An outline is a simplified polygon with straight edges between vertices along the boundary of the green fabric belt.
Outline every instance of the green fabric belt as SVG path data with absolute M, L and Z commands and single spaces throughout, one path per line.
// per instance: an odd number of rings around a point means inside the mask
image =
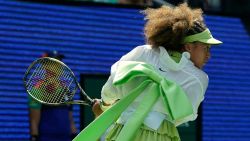
M 174 122 L 192 114 L 193 113 L 192 106 L 187 97 L 185 93 L 180 86 L 175 83 L 165 79 L 155 71 L 153 67 L 147 64 L 140 62 L 128 61 L 124 61 L 119 63 L 123 65 L 118 66 L 113 82 L 114 86 L 122 85 L 128 83 L 135 83 L 138 77 L 145 79 L 140 85 L 136 87 L 132 90 L 123 98 L 117 102 L 117 103 L 102 114 L 85 128 L 83 131 L 81 131 L 73 141 L 95 141 L 106 131 L 108 127 L 118 119 L 120 115 L 134 100 L 140 94 L 146 89 L 146 94 L 134 113 L 128 120 L 124 126 L 117 139 L 117 141 L 127 141 L 131 140 L 138 129 L 144 120 L 146 116 L 159 97 L 163 99 L 165 107 L 169 116 L 171 121 Z

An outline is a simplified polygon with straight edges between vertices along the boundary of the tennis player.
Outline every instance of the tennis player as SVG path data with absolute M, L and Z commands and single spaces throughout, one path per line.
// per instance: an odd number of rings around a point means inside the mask
M 142 12 L 146 15 L 145 36 L 147 41 L 147 45 L 139 46 L 135 48 L 124 56 L 111 67 L 111 74 L 108 80 L 102 90 L 102 101 L 96 100 L 93 109 L 98 121 L 109 112 L 119 111 L 120 106 L 124 109 L 112 127 L 110 127 L 105 136 L 105 141 L 181 141 L 176 127 L 181 124 L 186 122 L 195 120 L 197 117 L 198 108 L 204 97 L 208 84 L 208 76 L 202 69 L 211 56 L 210 48 L 214 45 L 222 44 L 222 42 L 214 38 L 204 22 L 201 9 L 192 9 L 185 3 L 175 7 L 163 6 L 157 9 L 149 8 Z M 129 106 L 125 108 L 120 105 L 127 105 L 126 101 L 130 101 Z M 133 101 L 132 95 L 136 95 Z

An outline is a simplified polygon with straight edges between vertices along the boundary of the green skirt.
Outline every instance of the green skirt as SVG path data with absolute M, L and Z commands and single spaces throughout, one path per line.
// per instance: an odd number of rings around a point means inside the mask
M 137 133 L 136 132 L 135 139 L 132 141 L 180 141 L 180 138 L 177 129 L 171 122 L 164 120 L 158 130 L 154 130 L 150 128 L 145 125 L 142 125 Z M 114 126 L 107 134 L 105 141 L 115 141 L 123 127 L 123 125 L 121 124 L 117 124 L 117 122 Z

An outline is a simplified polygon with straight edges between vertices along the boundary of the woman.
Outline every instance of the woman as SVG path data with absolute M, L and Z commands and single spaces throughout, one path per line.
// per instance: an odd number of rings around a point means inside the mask
M 147 45 L 137 47 L 127 54 L 123 56 L 120 60 L 113 65 L 111 69 L 111 74 L 108 80 L 102 90 L 102 101 L 96 100 L 93 107 L 93 111 L 97 117 L 104 111 L 110 107 L 112 108 L 118 105 L 130 94 L 140 85 L 145 82 L 149 81 L 156 84 L 149 84 L 142 88 L 146 89 L 139 92 L 142 93 L 132 101 L 119 117 L 115 124 L 108 130 L 105 136 L 106 141 L 122 140 L 141 141 L 179 141 L 180 139 L 176 126 L 185 122 L 195 120 L 197 116 L 198 108 L 203 99 L 208 83 L 208 77 L 206 73 L 202 71 L 203 66 L 206 64 L 210 57 L 210 49 L 211 45 L 221 44 L 222 42 L 213 38 L 209 30 L 206 26 L 203 20 L 201 9 L 191 9 L 185 3 L 173 8 L 165 6 L 157 9 L 148 9 L 144 11 L 147 22 L 145 26 L 145 34 L 147 41 Z M 124 76 L 130 78 L 125 78 L 126 84 L 122 85 L 115 85 L 121 80 L 117 80 L 121 74 L 130 75 L 135 75 L 134 78 L 130 76 Z M 155 93 L 159 93 L 164 95 L 154 97 Z M 148 94 L 156 101 L 151 100 L 150 97 L 145 100 Z M 144 79 L 147 74 L 152 80 Z M 129 72 L 124 72 L 127 68 Z M 151 106 L 147 105 L 152 102 Z

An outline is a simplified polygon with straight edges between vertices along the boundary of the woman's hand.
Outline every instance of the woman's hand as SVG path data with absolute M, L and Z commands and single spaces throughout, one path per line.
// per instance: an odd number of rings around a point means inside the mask
M 102 109 L 100 108 L 101 100 L 99 99 L 94 99 L 94 103 L 92 107 L 92 110 L 95 116 L 95 118 L 96 118 L 103 113 Z

